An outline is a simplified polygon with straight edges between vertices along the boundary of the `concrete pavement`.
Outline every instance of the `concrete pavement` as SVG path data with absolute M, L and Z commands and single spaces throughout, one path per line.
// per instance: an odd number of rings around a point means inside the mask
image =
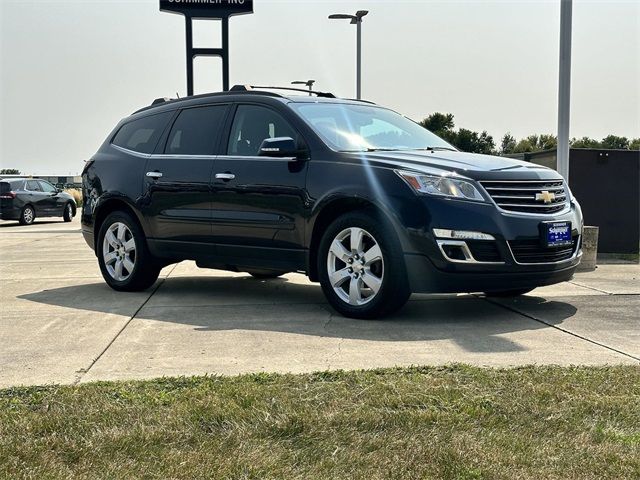
M 84 244 L 77 219 L 72 224 L 40 221 L 26 228 L 11 222 L 0 222 L 0 387 L 25 384 L 74 383 L 101 380 L 147 378 L 172 375 L 231 374 L 260 371 L 297 372 L 459 362 L 492 366 L 531 364 L 640 364 L 640 265 L 601 265 L 596 272 L 577 275 L 573 282 L 538 289 L 523 298 L 493 301 L 472 295 L 414 295 L 406 307 L 392 318 L 379 321 L 361 321 L 341 318 L 326 303 L 319 286 L 294 273 L 271 281 L 258 281 L 247 275 L 199 269 L 190 261 L 166 268 L 154 288 L 142 293 L 115 293 L 103 282 L 93 252 Z

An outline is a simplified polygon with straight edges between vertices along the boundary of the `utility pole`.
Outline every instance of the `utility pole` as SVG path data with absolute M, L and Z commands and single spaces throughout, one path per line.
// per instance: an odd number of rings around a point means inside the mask
M 560 21 L 560 40 L 559 73 L 558 114 L 557 151 L 557 170 L 563 177 L 568 184 L 569 178 L 569 158 L 570 102 L 571 63 L 572 21 L 572 0 L 560 0 L 561 4 Z

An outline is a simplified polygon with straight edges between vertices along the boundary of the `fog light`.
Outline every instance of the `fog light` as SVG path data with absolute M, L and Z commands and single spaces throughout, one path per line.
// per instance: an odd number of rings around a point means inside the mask
M 443 229 L 438 229 L 434 228 L 433 231 L 434 235 L 438 238 L 454 239 L 459 240 L 496 240 L 492 235 L 480 232 L 470 231 L 466 231 Z

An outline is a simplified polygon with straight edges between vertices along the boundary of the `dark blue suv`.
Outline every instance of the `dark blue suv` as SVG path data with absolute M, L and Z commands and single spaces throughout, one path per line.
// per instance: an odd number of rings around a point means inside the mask
M 414 122 L 390 110 L 368 102 L 338 99 L 324 92 L 314 96 L 287 96 L 269 91 L 235 86 L 231 91 L 168 101 L 157 101 L 120 122 L 85 167 L 82 218 L 84 239 L 95 250 L 105 281 L 116 290 L 136 290 L 151 287 L 163 266 L 187 259 L 195 260 L 200 267 L 247 272 L 258 278 L 276 277 L 289 272 L 303 272 L 313 281 L 319 281 L 330 304 L 343 315 L 362 319 L 386 315 L 401 307 L 412 292 L 479 292 L 499 296 L 521 295 L 536 287 L 569 280 L 581 258 L 582 213 L 565 182 L 555 170 L 507 158 L 463 153 Z

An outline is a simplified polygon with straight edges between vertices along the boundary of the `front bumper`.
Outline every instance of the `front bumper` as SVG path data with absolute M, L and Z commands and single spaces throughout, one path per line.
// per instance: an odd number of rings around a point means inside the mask
M 580 247 L 583 222 L 581 210 L 577 203 L 572 203 L 569 211 L 554 215 L 536 215 L 505 212 L 490 204 L 441 199 L 426 198 L 421 200 L 424 208 L 421 213 L 427 220 L 411 224 L 412 218 L 406 228 L 408 241 L 404 243 L 405 262 L 412 292 L 420 293 L 445 293 L 497 291 L 530 288 L 558 283 L 571 279 L 582 255 Z M 433 233 L 434 228 L 471 231 L 486 233 L 494 236 L 493 247 L 497 256 L 490 261 L 470 262 L 458 262 L 446 257 Z M 547 259 L 542 249 L 541 260 L 523 261 L 519 254 L 514 254 L 513 245 L 525 243 L 535 245 L 540 239 L 540 223 L 550 221 L 571 221 L 572 233 L 575 244 L 571 252 L 557 261 Z

